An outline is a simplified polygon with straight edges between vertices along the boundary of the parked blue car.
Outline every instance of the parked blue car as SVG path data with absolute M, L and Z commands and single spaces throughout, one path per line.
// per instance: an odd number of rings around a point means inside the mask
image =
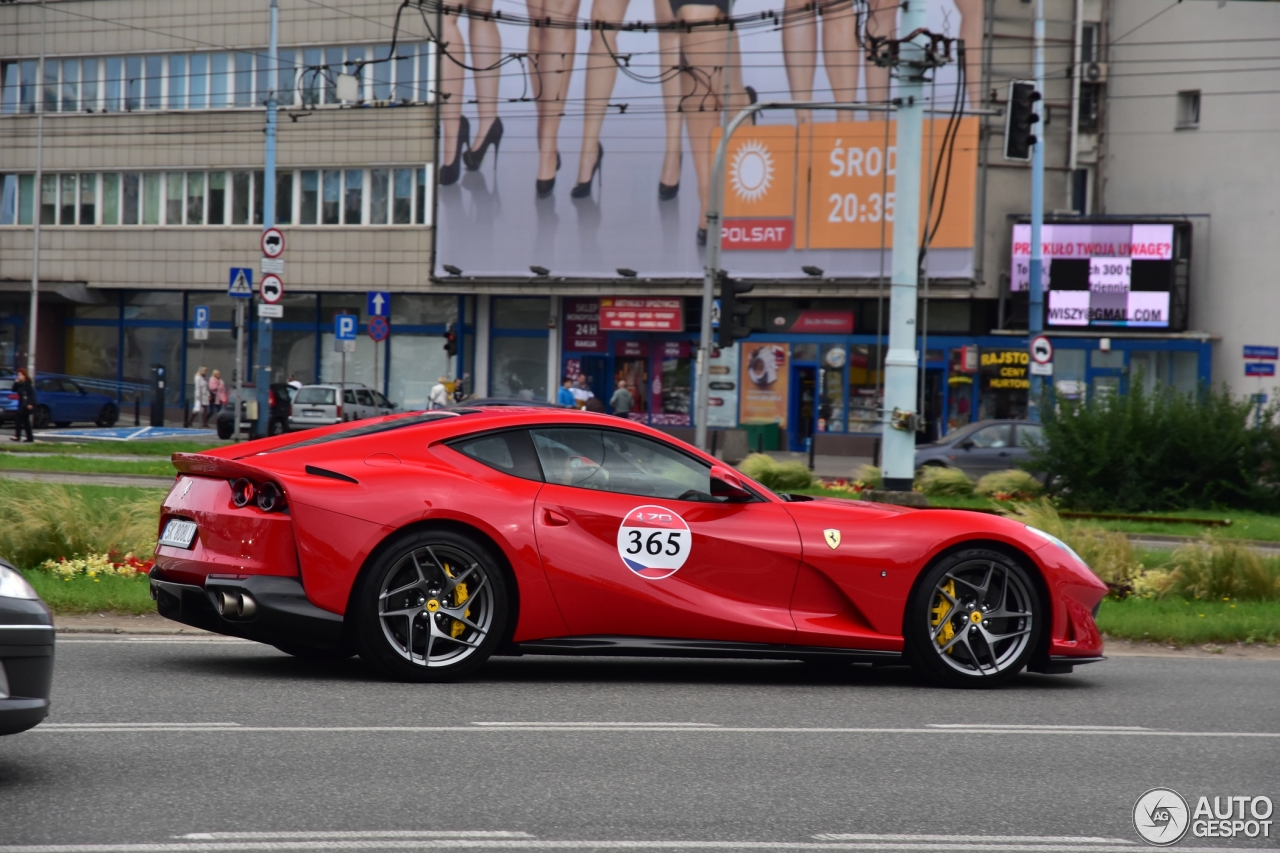
M 87 391 L 72 379 L 61 377 L 42 376 L 38 374 L 35 384 L 37 404 L 33 419 L 33 428 L 42 429 L 54 425 L 61 427 L 77 422 L 90 422 L 102 427 L 113 427 L 119 416 L 119 409 L 114 399 L 107 395 L 92 391 Z M 0 421 L 11 421 L 16 418 L 17 394 L 12 392 L 13 377 L 0 378 Z

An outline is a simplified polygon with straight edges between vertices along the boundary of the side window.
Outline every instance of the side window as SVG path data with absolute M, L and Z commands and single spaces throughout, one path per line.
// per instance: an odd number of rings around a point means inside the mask
M 1012 442 L 1012 424 L 1001 424 L 984 428 L 975 433 L 972 439 L 976 448 L 1002 448 L 1010 446 Z
M 361 389 L 357 389 L 356 393 L 359 404 L 372 407 L 375 405 L 372 395 L 368 390 Z
M 1023 424 L 1018 426 L 1017 431 L 1017 439 L 1019 447 L 1031 448 L 1039 446 L 1043 441 L 1043 428 L 1036 425 L 1027 425 Z
M 710 491 L 710 467 L 659 442 L 618 431 L 579 429 L 548 429 L 532 431 L 535 446 L 548 482 L 612 492 L 670 499 L 714 501 Z
M 355 395 L 353 390 L 345 389 L 343 393 L 343 401 L 344 405 L 354 405 L 356 401 Z
M 541 481 L 543 477 L 529 434 L 522 429 L 465 438 L 450 444 L 452 448 L 496 470 L 529 480 Z
M 63 389 L 60 380 L 53 378 L 39 379 L 35 384 L 36 392 L 61 392 Z
M 393 408 L 389 400 L 382 393 L 375 390 L 372 392 L 374 396 L 377 405 L 383 408 Z

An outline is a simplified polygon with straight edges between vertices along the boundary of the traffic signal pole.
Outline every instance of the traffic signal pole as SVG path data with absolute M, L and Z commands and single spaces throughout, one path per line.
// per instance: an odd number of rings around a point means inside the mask
M 266 106 L 266 118 L 264 170 L 263 230 L 274 228 L 276 220 L 276 159 L 278 96 L 277 92 L 279 75 L 278 58 L 278 0 L 269 0 L 268 92 Z M 258 354 L 257 385 L 258 410 L 257 431 L 259 436 L 268 436 L 271 411 L 269 406 L 272 362 L 272 318 L 258 317 Z
M 1045 140 L 1038 137 L 1032 148 L 1031 239 L 1029 266 L 1028 305 L 1028 343 L 1043 331 L 1042 228 L 1043 224 L 1044 196 Z M 1037 93 L 1044 93 L 1044 54 L 1045 26 L 1043 0 L 1036 0 L 1034 30 L 1034 72 Z M 1035 422 L 1040 421 L 1039 402 L 1042 391 L 1042 377 L 1031 373 L 1028 400 L 1028 420 Z
M 882 421 L 881 467 L 885 491 L 911 491 L 914 477 L 917 394 L 919 354 L 917 350 L 917 310 L 920 234 L 920 210 L 925 80 L 925 49 L 913 41 L 903 41 L 900 46 L 897 110 L 895 205 L 890 291 L 889 346 L 885 361 L 885 386 Z M 914 2 L 903 5 L 900 24 L 901 33 L 912 33 L 927 26 L 927 2 Z

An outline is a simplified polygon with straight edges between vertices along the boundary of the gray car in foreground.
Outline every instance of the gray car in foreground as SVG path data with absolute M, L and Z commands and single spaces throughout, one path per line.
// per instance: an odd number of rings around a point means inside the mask
M 8 562 L 0 559 L 0 735 L 14 734 L 35 726 L 47 716 L 49 708 L 54 656 L 54 628 L 49 610 L 19 572 Z
M 1030 448 L 1042 440 L 1042 428 L 1040 424 L 1022 420 L 990 420 L 976 422 L 954 430 L 937 442 L 916 446 L 915 467 L 934 466 L 956 468 L 975 479 L 992 472 L 1021 467 L 1031 461 Z

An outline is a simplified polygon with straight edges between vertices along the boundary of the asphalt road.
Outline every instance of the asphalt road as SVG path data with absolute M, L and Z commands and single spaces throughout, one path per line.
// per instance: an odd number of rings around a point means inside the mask
M 59 638 L 54 712 L 47 723 L 26 734 L 0 739 L 0 853 L 232 853 L 254 851 L 448 849 L 641 850 L 901 850 L 1098 851 L 1143 849 L 1131 823 L 1134 801 L 1151 787 L 1168 786 L 1187 796 L 1265 795 L 1280 803 L 1280 661 L 1121 657 L 1062 676 L 1023 676 L 1007 689 L 990 692 L 947 691 L 922 685 L 906 669 L 851 668 L 834 672 L 786 663 L 533 658 L 493 660 L 476 679 L 453 685 L 402 685 L 379 680 L 356 659 L 337 665 L 308 664 L 252 643 L 194 638 L 72 638 Z M 1276 824 L 1269 841 L 1185 839 L 1177 849 L 1275 848 Z

